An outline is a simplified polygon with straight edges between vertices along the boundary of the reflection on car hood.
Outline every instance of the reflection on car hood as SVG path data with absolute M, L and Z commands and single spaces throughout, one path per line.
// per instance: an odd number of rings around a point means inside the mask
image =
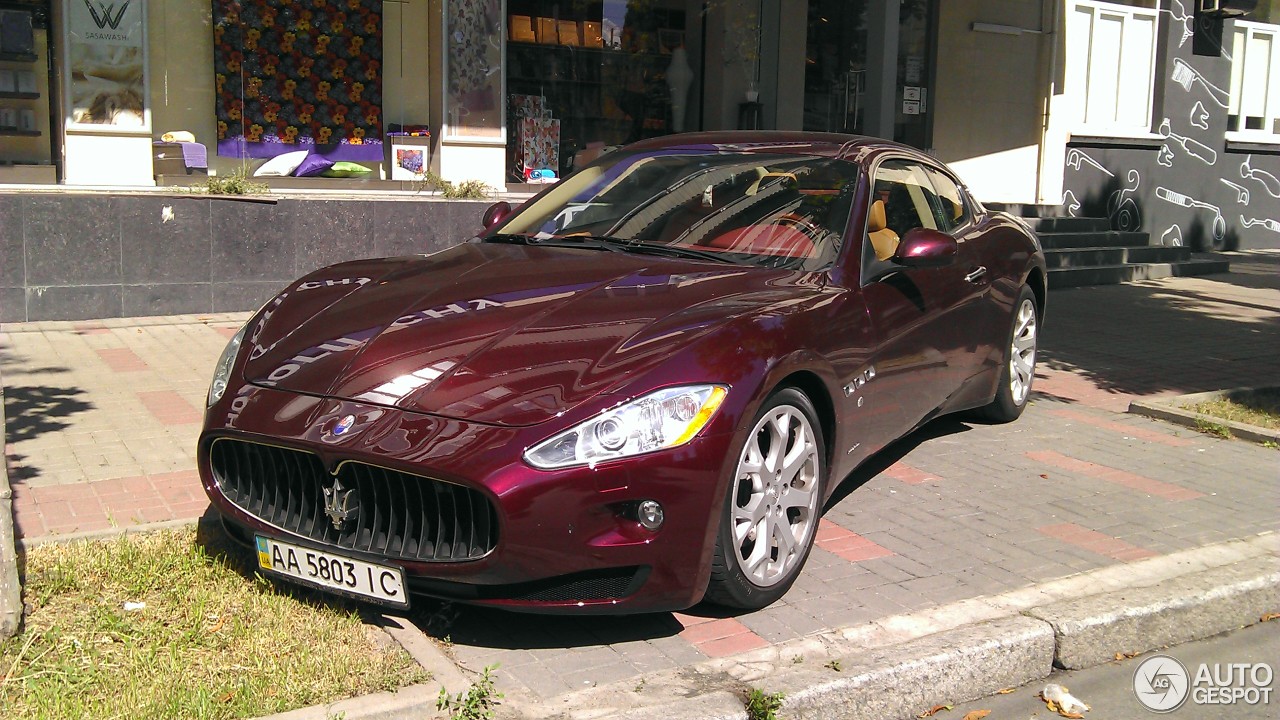
M 667 359 L 675 351 L 740 314 L 813 291 L 813 274 L 616 253 L 519 245 L 465 244 L 432 256 L 355 262 L 326 268 L 290 286 L 250 327 L 244 375 L 251 383 L 304 393 L 332 396 L 485 423 L 527 425 L 545 421 L 602 392 L 613 390 Z

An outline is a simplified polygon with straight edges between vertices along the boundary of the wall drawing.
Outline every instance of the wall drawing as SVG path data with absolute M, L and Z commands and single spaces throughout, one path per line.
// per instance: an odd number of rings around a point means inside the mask
M 1264 170 L 1252 167 L 1252 155 L 1248 155 L 1240 167 L 1240 174 L 1243 179 L 1254 179 L 1263 185 L 1269 195 L 1276 198 L 1280 198 L 1280 178 L 1273 174 Z
M 1221 182 L 1237 192 L 1237 204 L 1249 205 L 1250 194 L 1248 189 L 1224 178 L 1220 178 Z
M 1210 210 L 1215 214 L 1212 226 L 1213 235 L 1216 240 L 1222 240 L 1226 233 L 1226 224 L 1220 208 L 1209 203 L 1200 201 L 1190 196 L 1170 190 L 1162 186 L 1155 189 L 1156 197 L 1178 206 L 1189 208 L 1200 208 Z
M 1160 243 L 1162 246 L 1175 247 L 1179 247 L 1183 246 L 1183 240 L 1180 226 L 1176 225 L 1172 225 L 1161 234 Z
M 1165 117 L 1158 130 L 1158 134 L 1167 140 L 1171 141 L 1179 146 L 1188 154 L 1210 165 L 1217 164 L 1217 151 L 1192 138 L 1172 132 L 1170 119 Z
M 1276 233 L 1280 233 L 1280 222 L 1275 219 L 1271 218 L 1260 219 L 1256 218 L 1245 218 L 1242 214 L 1241 219 L 1242 224 L 1246 227 L 1260 226 Z
M 1189 121 L 1193 126 L 1202 130 L 1209 130 L 1209 125 L 1208 121 L 1209 117 L 1209 113 L 1201 101 L 1197 100 L 1191 112 Z
M 1110 177 L 1114 177 L 1114 174 L 1096 160 L 1077 148 L 1069 148 L 1066 158 L 1066 162 L 1067 166 L 1080 171 L 1082 163 L 1086 163 Z
M 1112 229 L 1120 231 L 1148 230 L 1152 245 L 1185 246 L 1198 250 L 1245 248 L 1280 248 L 1280 143 L 1243 143 L 1227 138 L 1232 61 L 1222 46 L 1231 49 L 1235 19 L 1205 21 L 1191 0 L 1159 0 L 1156 4 L 1165 17 L 1159 28 L 1151 134 L 1129 138 L 1088 137 L 1070 141 L 1065 156 L 1063 207 L 1065 216 L 1107 218 Z
M 1171 79 L 1177 83 L 1187 92 L 1192 92 L 1194 85 L 1198 84 L 1209 93 L 1210 99 L 1224 109 L 1228 107 L 1229 95 L 1227 91 L 1208 81 L 1203 74 L 1181 58 L 1175 58 Z
M 1135 232 L 1141 229 L 1142 223 L 1142 217 L 1140 209 L 1132 196 L 1141 185 L 1141 177 L 1137 170 L 1131 169 L 1126 176 L 1131 187 L 1118 190 L 1111 195 L 1108 200 L 1108 211 L 1107 216 L 1113 229 L 1127 232 Z

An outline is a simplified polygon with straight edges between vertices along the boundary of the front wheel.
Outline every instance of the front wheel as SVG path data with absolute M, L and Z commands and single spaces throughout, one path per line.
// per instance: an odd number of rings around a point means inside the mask
M 1038 313 L 1036 299 L 1029 286 L 1023 285 L 1017 300 L 1012 320 L 1006 354 L 996 395 L 992 403 L 980 409 L 980 414 L 987 419 L 996 422 L 1011 422 L 1021 415 L 1027 404 L 1034 376 L 1038 339 Z
M 783 596 L 797 578 L 812 548 L 820 515 L 826 469 L 824 440 L 811 400 L 796 388 L 783 388 L 768 398 L 759 413 L 742 449 L 722 510 L 710 581 L 705 598 L 710 602 L 734 608 L 753 610 L 767 606 Z

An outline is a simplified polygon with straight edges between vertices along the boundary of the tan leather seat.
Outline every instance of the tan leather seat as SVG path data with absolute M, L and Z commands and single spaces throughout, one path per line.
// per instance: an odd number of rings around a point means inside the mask
M 887 227 L 885 204 L 883 200 L 877 200 L 872 203 L 868 216 L 868 235 L 873 247 L 877 259 L 883 261 L 890 259 L 895 253 L 900 240 L 898 234 Z

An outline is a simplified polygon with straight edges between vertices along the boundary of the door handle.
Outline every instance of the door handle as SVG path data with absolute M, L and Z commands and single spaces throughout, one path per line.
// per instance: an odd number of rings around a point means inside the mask
M 984 266 L 980 266 L 973 270 L 965 276 L 965 281 L 972 283 L 978 283 L 987 273 L 987 268 Z

